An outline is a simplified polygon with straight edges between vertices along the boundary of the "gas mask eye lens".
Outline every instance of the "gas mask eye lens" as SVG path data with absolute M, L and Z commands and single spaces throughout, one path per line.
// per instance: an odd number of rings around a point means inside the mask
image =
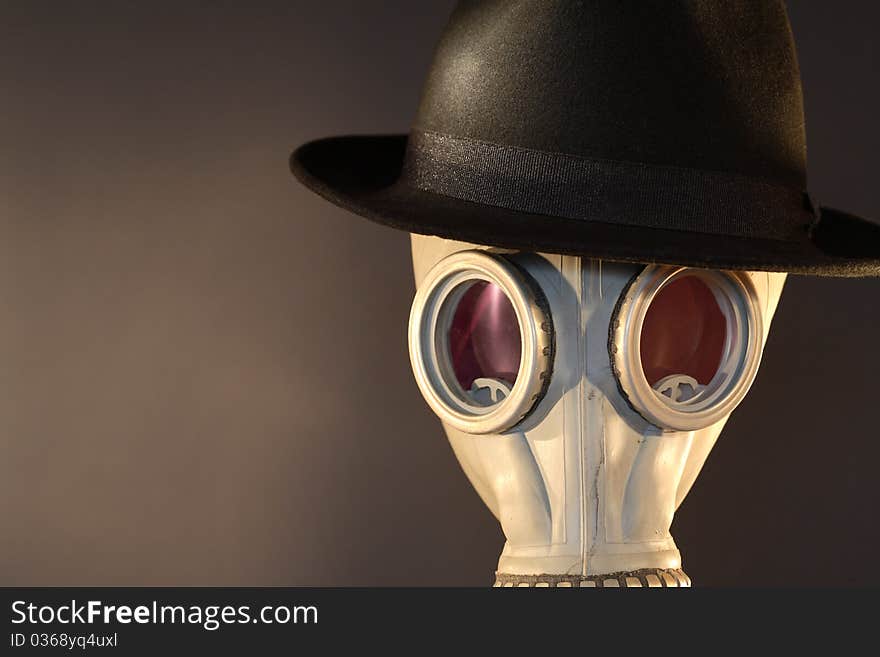
M 612 323 L 610 349 L 614 374 L 629 405 L 645 419 L 661 429 L 688 431 L 704 428 L 725 418 L 744 397 L 755 377 L 760 360 L 763 335 L 762 318 L 756 291 L 750 277 L 744 273 L 662 266 L 648 266 L 632 280 L 619 301 Z
M 528 416 L 546 392 L 550 379 L 554 347 L 552 318 L 537 284 L 525 270 L 507 258 L 481 251 L 472 250 L 455 253 L 437 263 L 419 284 L 411 311 L 409 329 L 410 358 L 416 381 L 425 400 L 442 421 L 466 433 L 478 434 L 501 433 L 510 430 Z
M 519 324 L 514 307 L 502 289 L 496 284 L 486 281 L 478 281 L 469 285 L 461 296 L 453 313 L 448 335 L 449 358 L 458 384 L 471 400 L 480 405 L 491 405 L 508 396 L 516 380 L 520 367 L 522 344 Z
M 706 389 L 720 368 L 727 335 L 727 321 L 712 291 L 705 282 L 694 276 L 683 276 L 661 288 L 646 311 L 641 331 L 640 354 L 645 377 L 653 389 L 675 401 L 686 401 Z

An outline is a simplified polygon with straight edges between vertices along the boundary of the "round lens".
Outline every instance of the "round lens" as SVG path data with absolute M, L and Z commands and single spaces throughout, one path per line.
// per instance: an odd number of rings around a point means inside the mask
M 491 387 L 493 382 L 506 384 L 509 392 L 516 380 L 519 371 L 522 347 L 519 324 L 513 305 L 500 287 L 487 281 L 479 281 L 471 284 L 461 297 L 454 312 L 448 334 L 449 355 L 456 379 L 463 390 L 469 392 L 476 388 Z M 493 394 L 492 401 L 501 401 Z
M 727 335 L 727 322 L 711 289 L 697 276 L 685 276 L 674 280 L 659 291 L 646 312 L 641 334 L 640 347 L 641 364 L 649 384 L 660 392 L 669 395 L 675 401 L 682 401 L 677 392 L 671 393 L 665 388 L 674 386 L 676 391 L 684 382 L 690 387 L 689 396 L 697 395 L 699 388 L 707 386 L 720 368 Z

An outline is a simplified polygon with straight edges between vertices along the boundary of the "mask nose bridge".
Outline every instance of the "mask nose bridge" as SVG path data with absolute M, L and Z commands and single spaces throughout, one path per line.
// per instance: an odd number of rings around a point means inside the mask
M 587 397 L 601 395 L 604 403 L 610 405 L 616 417 L 623 421 L 631 431 L 641 434 L 649 433 L 658 429 L 633 409 L 622 392 L 612 361 L 612 335 L 618 309 L 629 289 L 631 281 L 640 274 L 644 266 L 585 259 L 582 273 L 583 281 L 582 293 L 579 300 L 580 312 L 583 317 L 581 331 L 585 349 L 583 377 L 589 389 Z
M 564 397 L 586 381 L 602 395 L 636 432 L 644 433 L 654 427 L 632 409 L 621 392 L 612 368 L 609 349 L 611 323 L 620 300 L 630 281 L 643 269 L 644 265 L 617 263 L 565 255 L 524 253 L 510 256 L 511 260 L 533 279 L 546 301 L 553 324 L 555 352 L 549 387 L 543 399 L 515 429 L 526 432 L 541 424 L 546 416 Z

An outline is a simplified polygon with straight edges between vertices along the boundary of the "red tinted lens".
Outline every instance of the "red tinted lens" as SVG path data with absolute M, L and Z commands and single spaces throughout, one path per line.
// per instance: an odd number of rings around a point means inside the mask
M 649 307 L 644 320 L 641 336 L 641 362 L 648 382 L 653 386 L 662 379 L 671 375 L 688 375 L 703 385 L 708 385 L 720 367 L 727 331 L 727 323 L 714 295 L 707 285 L 697 277 L 687 276 L 675 280 L 660 290 Z
M 457 381 L 465 391 L 469 391 L 475 379 L 490 378 L 503 381 L 512 386 L 516 380 L 520 365 L 521 343 L 519 324 L 512 304 L 501 288 L 483 280 L 471 285 L 462 297 L 455 310 L 448 336 L 451 360 Z

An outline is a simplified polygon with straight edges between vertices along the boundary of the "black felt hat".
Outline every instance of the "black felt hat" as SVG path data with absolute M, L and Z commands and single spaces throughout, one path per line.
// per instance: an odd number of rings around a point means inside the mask
M 292 171 L 305 185 L 336 204 L 379 223 L 412 232 L 501 247 L 636 262 L 848 276 L 880 275 L 880 224 L 816 204 L 806 192 L 806 152 L 801 84 L 790 26 L 782 0 L 581 0 L 462 1 L 454 12 L 437 49 L 414 125 L 408 135 L 334 137 L 304 144 L 291 156 Z

